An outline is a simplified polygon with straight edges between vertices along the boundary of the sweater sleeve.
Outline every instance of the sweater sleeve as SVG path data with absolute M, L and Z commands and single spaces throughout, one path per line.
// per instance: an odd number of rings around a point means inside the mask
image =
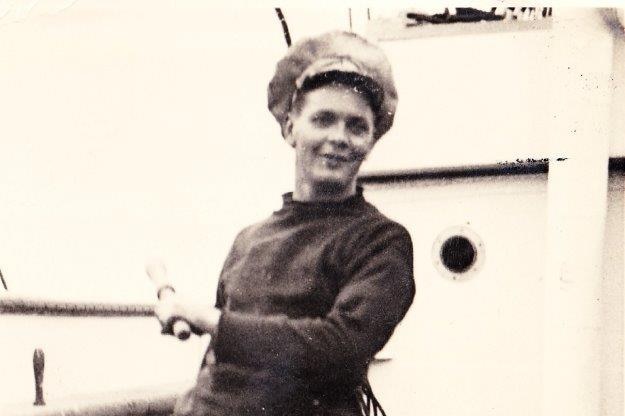
M 250 225 L 239 232 L 236 236 L 224 263 L 219 277 L 218 282 L 214 307 L 223 310 L 226 304 L 225 290 L 224 271 L 235 261 L 239 255 L 238 251 L 242 241 L 244 241 L 246 237 L 245 236 L 251 227 Z
M 256 368 L 284 369 L 288 371 L 316 373 L 348 369 L 356 364 L 366 364 L 384 345 L 411 305 L 415 292 L 413 275 L 412 244 L 408 232 L 400 225 L 386 221 L 363 234 L 354 232 L 343 243 L 343 262 L 346 278 L 337 295 L 331 310 L 324 317 L 295 319 L 282 315 L 265 316 L 223 310 L 214 349 L 218 359 Z

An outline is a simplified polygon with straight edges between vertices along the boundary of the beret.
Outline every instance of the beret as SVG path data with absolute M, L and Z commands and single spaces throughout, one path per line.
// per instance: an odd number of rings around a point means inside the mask
M 373 97 L 372 109 L 375 116 L 375 131 L 374 136 L 377 140 L 392 127 L 398 99 L 390 64 L 384 52 L 377 46 L 360 36 L 350 32 L 338 31 L 326 33 L 316 37 L 304 39 L 292 45 L 282 59 L 277 63 L 275 73 L 268 86 L 268 108 L 281 126 L 283 137 L 285 133 L 285 127 L 295 94 L 314 79 L 341 80 L 351 79 L 350 85 L 361 84 Z

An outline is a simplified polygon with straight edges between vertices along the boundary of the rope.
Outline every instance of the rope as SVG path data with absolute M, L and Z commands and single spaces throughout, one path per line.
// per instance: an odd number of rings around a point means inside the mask
M 361 409 L 363 416 L 376 416 L 380 415 L 383 416 L 387 416 L 384 410 L 374 394 L 367 378 L 365 378 L 360 388 L 362 394 L 359 395 L 359 400 Z
M 38 315 L 57 316 L 80 317 L 90 316 L 105 317 L 144 317 L 153 316 L 153 306 L 146 304 L 127 304 L 105 303 L 75 302 L 70 302 L 43 300 L 23 298 L 0 298 L 0 314 Z
M 8 291 L 8 288 L 5 280 L 3 275 L 2 274 L 1 269 L 0 271 L 0 279 L 3 286 L 6 291 Z

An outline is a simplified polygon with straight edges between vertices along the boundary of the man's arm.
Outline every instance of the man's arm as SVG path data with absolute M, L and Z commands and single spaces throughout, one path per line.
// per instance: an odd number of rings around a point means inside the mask
M 367 361 L 384 346 L 412 303 L 415 291 L 412 260 L 412 243 L 406 230 L 397 224 L 386 222 L 370 232 L 358 242 L 359 247 L 346 262 L 345 268 L 349 276 L 339 293 L 332 308 L 326 316 L 318 318 L 304 318 L 292 319 L 284 315 L 272 315 L 268 316 L 224 311 L 218 323 L 219 333 L 215 339 L 215 352 L 218 360 L 259 368 L 284 368 L 297 371 L 325 372 L 340 369 L 344 371 L 348 366 Z

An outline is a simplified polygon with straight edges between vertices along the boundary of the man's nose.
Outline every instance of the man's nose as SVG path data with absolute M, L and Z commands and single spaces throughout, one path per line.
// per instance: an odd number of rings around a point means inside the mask
M 344 122 L 339 122 L 334 126 L 328 134 L 328 141 L 337 146 L 342 147 L 346 147 L 349 142 L 348 133 Z

